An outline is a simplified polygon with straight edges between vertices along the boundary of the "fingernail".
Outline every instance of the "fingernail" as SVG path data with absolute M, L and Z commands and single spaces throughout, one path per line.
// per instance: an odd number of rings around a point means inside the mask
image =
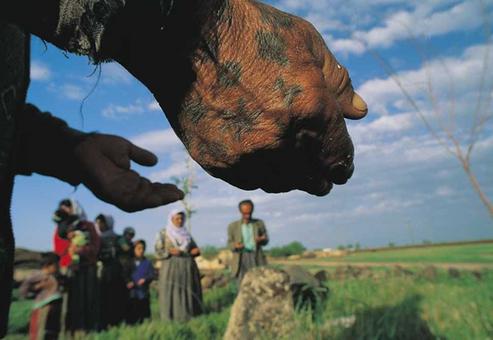
M 366 103 L 361 97 L 361 96 L 356 93 L 355 92 L 352 101 L 352 103 L 353 107 L 360 111 L 365 112 L 368 110 L 368 107 Z

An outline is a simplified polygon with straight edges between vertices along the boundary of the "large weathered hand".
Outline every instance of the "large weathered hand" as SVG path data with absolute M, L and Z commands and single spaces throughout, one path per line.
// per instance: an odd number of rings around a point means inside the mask
M 82 183 L 88 187 L 97 197 L 126 211 L 131 212 L 156 207 L 182 199 L 184 194 L 172 184 L 151 183 L 148 179 L 141 177 L 138 173 L 131 169 L 131 161 L 146 166 L 153 166 L 158 162 L 155 155 L 134 145 L 121 137 L 99 134 L 89 134 L 82 142 L 78 144 L 74 151 L 76 158 L 82 169 Z
M 367 107 L 361 97 L 354 93 L 348 73 L 337 61 L 327 48 L 322 37 L 308 22 L 253 0 L 202 0 L 202 3 L 221 3 L 216 14 L 194 31 L 194 16 L 183 17 L 187 3 L 198 3 L 194 0 L 178 1 L 162 32 L 151 24 L 133 25 L 123 48 L 115 54 L 115 58 L 152 90 L 177 133 L 194 159 L 209 173 L 243 189 L 261 188 L 269 192 L 280 192 L 299 189 L 318 195 L 328 194 L 333 184 L 344 184 L 353 172 L 353 147 L 343 118 L 358 119 L 366 115 Z M 199 40 L 190 39 L 198 29 L 201 33 Z

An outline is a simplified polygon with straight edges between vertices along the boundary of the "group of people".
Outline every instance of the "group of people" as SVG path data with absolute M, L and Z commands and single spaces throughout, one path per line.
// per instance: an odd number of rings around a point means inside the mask
M 161 320 L 187 321 L 203 312 L 201 277 L 195 258 L 201 254 L 200 249 L 185 225 L 186 213 L 175 209 L 169 214 L 167 224 L 157 235 L 155 246 L 156 261 L 160 263 L 158 276 L 152 262 L 145 257 L 146 244 L 144 240 L 133 241 L 136 231 L 131 227 L 125 228 L 122 236 L 115 233 L 113 216 L 101 214 L 96 217 L 94 223 L 87 220 L 83 209 L 77 201 L 67 199 L 61 201 L 53 217 L 57 225 L 54 236 L 54 251 L 43 255 L 41 270 L 23 282 L 20 291 L 22 296 L 36 298 L 31 318 L 30 339 L 56 338 L 60 332 L 97 331 L 124 322 L 128 324 L 139 323 L 150 317 L 150 283 L 158 277 L 159 308 Z M 262 248 L 269 240 L 264 222 L 252 217 L 254 205 L 250 199 L 239 203 L 241 218 L 228 226 L 228 246 L 233 253 L 231 268 L 239 283 L 250 268 L 267 264 Z

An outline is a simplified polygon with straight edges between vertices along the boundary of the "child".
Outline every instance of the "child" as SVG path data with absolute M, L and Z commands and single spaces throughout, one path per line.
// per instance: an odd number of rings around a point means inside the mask
M 23 282 L 20 288 L 20 295 L 25 298 L 34 298 L 35 300 L 30 320 L 29 333 L 29 338 L 32 340 L 57 339 L 60 331 L 60 323 L 62 300 L 57 277 L 59 270 L 58 264 L 60 258 L 54 253 L 47 253 L 42 256 L 41 269 Z
M 141 323 L 146 319 L 150 318 L 150 308 L 149 285 L 154 278 L 155 274 L 154 269 L 151 262 L 144 256 L 146 245 L 145 240 L 139 240 L 135 242 L 134 249 L 133 269 L 131 277 L 131 281 L 127 283 L 127 287 L 130 291 L 130 299 L 127 314 L 127 324 L 132 324 Z

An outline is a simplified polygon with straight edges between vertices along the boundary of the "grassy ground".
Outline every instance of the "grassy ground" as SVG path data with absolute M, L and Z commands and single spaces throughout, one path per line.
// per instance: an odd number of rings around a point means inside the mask
M 375 262 L 398 263 L 464 263 L 493 264 L 493 243 L 487 243 L 485 244 L 473 244 L 442 246 L 436 246 L 379 251 L 373 252 L 369 251 L 357 252 L 341 258 L 324 258 L 323 261 L 348 262 Z
M 314 320 L 309 313 L 299 313 L 292 338 L 297 339 L 470 339 L 493 339 L 493 269 L 476 270 L 476 277 L 467 271 L 460 271 L 460 277 L 452 278 L 445 269 L 439 269 L 437 277 L 425 277 L 419 274 L 425 264 L 457 264 L 474 264 L 486 268 L 493 264 L 493 244 L 471 244 L 357 253 L 338 260 L 329 259 L 311 260 L 320 262 L 299 263 L 312 270 L 319 269 L 328 261 L 338 261 L 338 264 L 373 263 L 379 267 L 370 269 L 375 274 L 373 278 L 350 278 L 339 281 L 335 280 L 328 283 L 331 293 L 327 303 Z M 187 323 L 164 323 L 158 320 L 157 300 L 154 295 L 152 307 L 153 319 L 137 327 L 120 326 L 101 333 L 86 335 L 79 338 L 96 340 L 117 339 L 149 339 L 198 340 L 221 339 L 227 325 L 230 309 L 236 295 L 236 287 L 232 285 L 225 288 L 210 290 L 204 296 L 205 314 Z M 25 339 L 29 316 L 30 302 L 15 301 L 12 307 L 8 340 Z M 386 266 L 393 263 L 403 263 L 415 266 L 413 275 L 394 276 L 392 267 Z
M 484 272 L 480 280 L 465 272 L 458 278 L 451 278 L 443 270 L 435 279 L 428 279 L 415 275 L 396 277 L 385 277 L 366 279 L 350 279 L 343 281 L 331 281 L 329 285 L 331 292 L 328 302 L 315 322 L 308 314 L 299 313 L 293 337 L 302 339 L 493 339 L 493 272 Z M 84 339 L 104 340 L 108 339 L 174 339 L 193 340 L 220 339 L 226 327 L 229 316 L 229 307 L 234 300 L 235 290 L 234 285 L 226 288 L 209 291 L 205 295 L 206 314 L 195 319 L 188 323 L 164 323 L 159 321 L 155 299 L 153 305 L 153 320 L 137 327 L 120 326 L 98 334 L 85 335 Z M 14 302 L 10 328 L 12 332 L 25 332 L 28 315 L 23 302 Z M 346 318 L 355 316 L 355 323 L 344 325 Z M 20 333 L 7 339 L 21 338 Z

